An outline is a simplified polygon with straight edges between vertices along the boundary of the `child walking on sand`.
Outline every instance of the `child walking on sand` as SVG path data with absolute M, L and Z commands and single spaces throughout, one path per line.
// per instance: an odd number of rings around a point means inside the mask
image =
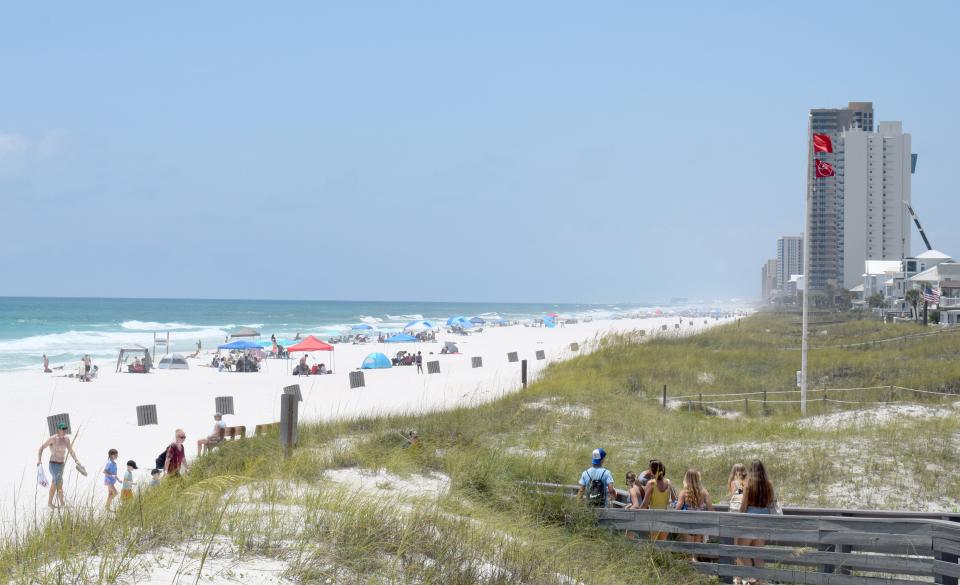
M 127 468 L 124 475 L 120 495 L 121 503 L 131 500 L 133 497 L 133 471 L 138 469 L 136 462 L 130 459 L 127 463 Z
M 119 479 L 117 475 L 117 467 L 116 460 L 118 456 L 118 452 L 115 448 L 108 451 L 108 459 L 103 468 L 104 479 L 104 483 L 107 488 L 107 498 L 106 507 L 109 511 L 113 500 L 118 494 L 115 485 Z

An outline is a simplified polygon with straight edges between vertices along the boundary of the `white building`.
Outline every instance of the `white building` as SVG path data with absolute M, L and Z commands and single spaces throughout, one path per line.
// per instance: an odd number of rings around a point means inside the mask
M 901 272 L 902 262 L 899 260 L 866 260 L 862 284 L 863 298 L 866 300 L 875 294 L 879 293 L 886 296 L 886 283 L 892 279 Z
M 777 240 L 777 248 L 776 287 L 780 292 L 785 291 L 787 283 L 792 275 L 803 273 L 803 241 L 802 236 L 783 236 Z
M 934 287 L 940 289 L 940 299 L 938 305 L 940 312 L 940 324 L 960 325 L 960 263 L 948 261 L 942 261 L 908 279 L 921 287 Z
M 876 133 L 852 127 L 842 132 L 835 146 L 837 154 L 837 186 L 839 197 L 843 204 L 843 287 L 850 289 L 862 282 L 864 262 L 868 260 L 901 259 L 907 256 L 910 250 L 910 220 L 904 202 L 911 202 L 911 176 L 912 170 L 911 135 L 902 133 L 902 122 L 879 122 Z
M 777 259 L 770 259 L 765 262 L 761 269 L 762 289 L 761 300 L 765 302 L 771 299 L 774 295 L 776 288 L 776 277 Z

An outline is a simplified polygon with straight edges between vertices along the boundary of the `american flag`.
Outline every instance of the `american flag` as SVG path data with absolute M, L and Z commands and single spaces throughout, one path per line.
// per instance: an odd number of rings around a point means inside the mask
M 931 287 L 926 287 L 923 292 L 923 298 L 925 302 L 934 304 L 939 302 L 941 293 L 940 289 Z

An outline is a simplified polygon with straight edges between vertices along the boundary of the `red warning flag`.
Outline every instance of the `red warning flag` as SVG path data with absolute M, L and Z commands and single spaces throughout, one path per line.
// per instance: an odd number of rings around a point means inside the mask
M 814 133 L 813 138 L 814 152 L 832 153 L 833 151 L 831 137 L 827 134 L 818 134 Z
M 835 175 L 835 171 L 833 166 L 829 163 L 816 159 L 815 162 L 815 169 L 816 177 L 819 178 L 831 177 Z

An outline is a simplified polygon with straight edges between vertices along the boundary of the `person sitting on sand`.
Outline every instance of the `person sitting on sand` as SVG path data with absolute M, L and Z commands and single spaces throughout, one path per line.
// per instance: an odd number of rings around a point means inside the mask
M 211 434 L 205 438 L 197 440 L 197 456 L 199 457 L 202 453 L 204 447 L 209 448 L 216 445 L 220 442 L 222 437 L 221 430 L 226 428 L 225 422 L 222 419 L 222 414 L 218 412 L 213 415 L 215 422 Z
M 320 363 L 318 369 L 318 373 L 321 374 L 326 374 L 328 373 L 324 363 Z

